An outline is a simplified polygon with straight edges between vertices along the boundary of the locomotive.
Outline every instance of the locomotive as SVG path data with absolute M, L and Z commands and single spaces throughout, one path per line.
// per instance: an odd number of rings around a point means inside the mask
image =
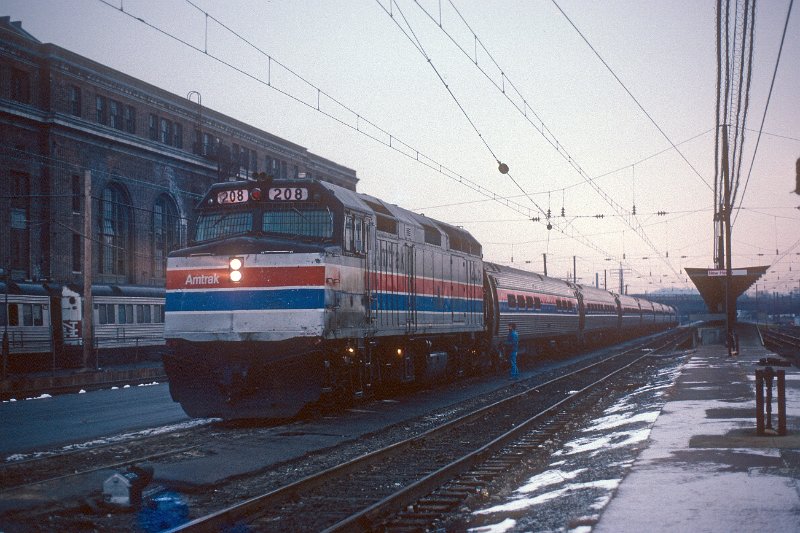
M 640 334 L 675 324 L 676 316 L 673 308 L 483 261 L 481 244 L 464 229 L 400 208 L 372 196 L 313 179 L 275 179 L 266 176 L 256 181 L 235 181 L 213 184 L 199 204 L 192 245 L 169 254 L 167 269 L 165 337 L 170 350 L 163 358 L 172 396 L 190 416 L 228 419 L 289 417 L 319 400 L 360 397 L 385 387 L 436 381 L 496 364 L 506 324 L 517 322 L 521 349 L 531 351 L 555 343 L 578 343 L 605 337 Z

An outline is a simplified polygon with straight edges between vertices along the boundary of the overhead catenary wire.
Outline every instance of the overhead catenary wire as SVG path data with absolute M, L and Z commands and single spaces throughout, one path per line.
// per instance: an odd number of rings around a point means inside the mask
M 443 77 L 412 28 L 404 13 L 395 0 L 389 0 L 396 7 L 406 26 L 410 35 L 396 19 L 392 11 L 387 11 L 380 1 L 376 0 L 379 6 L 389 15 L 391 19 L 424 58 L 469 124 L 498 165 L 502 163 L 460 101 Z M 530 196 L 509 171 L 504 172 L 514 184 L 531 202 L 538 209 L 540 213 L 545 214 L 542 209 Z
M 575 30 L 596 56 L 635 103 L 661 134 L 701 181 L 712 191 L 712 188 L 707 181 L 691 163 L 672 140 L 663 130 L 661 127 L 622 81 L 580 30 L 566 13 L 555 0 L 551 0 L 558 10 Z
M 785 21 L 778 53 L 776 59 L 767 99 L 762 117 L 761 123 L 750 163 L 748 173 L 742 193 L 739 199 L 739 207 L 734 218 L 732 225 L 738 220 L 738 215 L 740 211 L 743 200 L 748 187 L 761 138 L 777 74 L 784 45 L 794 0 L 790 0 Z
M 645 233 L 633 214 L 621 206 L 609 195 L 598 186 L 594 182 L 571 155 L 563 147 L 532 108 L 528 105 L 527 101 L 517 89 L 471 27 L 452 1 L 448 0 L 474 38 L 475 44 L 480 43 L 482 49 L 488 56 L 501 73 L 501 83 L 497 83 L 477 62 L 477 56 L 473 59 L 469 57 L 469 52 L 454 39 L 451 34 L 445 30 L 441 24 L 436 24 L 439 28 L 450 40 L 484 75 L 524 117 L 578 173 L 620 216 L 628 215 L 623 220 L 654 252 L 658 253 L 656 246 Z M 510 98 L 505 88 L 506 80 L 523 102 L 523 108 L 520 109 L 519 104 Z M 681 279 L 680 275 L 665 257 L 665 264 L 670 268 L 677 279 Z M 436 22 L 432 15 L 415 0 L 416 5 L 427 15 L 430 20 Z M 531 111 L 541 124 L 541 128 L 528 117 L 527 110 Z M 386 11 L 380 0 L 376 0 L 382 8 Z M 677 150 L 676 145 L 670 141 L 673 149 Z M 393 3 L 397 5 L 395 0 L 389 0 Z
M 250 73 L 215 55 L 210 51 L 200 48 L 156 25 L 146 21 L 142 18 L 112 4 L 107 0 L 96 0 L 99 2 L 173 40 L 241 74 L 246 77 L 271 89 L 376 142 L 442 175 L 467 187 L 493 201 L 533 218 L 533 214 L 529 208 L 492 191 L 441 163 L 387 131 L 335 98 L 271 56 L 251 44 L 256 49 L 268 59 L 271 65 L 280 67 L 313 89 L 316 94 L 323 96 L 352 115 L 355 123 L 350 123 L 320 107 L 317 103 L 312 104 L 279 87 L 268 79 L 264 79 L 258 75 Z M 366 124 L 382 135 L 382 138 L 358 125 L 362 123 Z M 241 40 L 239 34 L 224 25 L 219 25 Z M 217 22 L 215 17 L 208 15 L 209 20 Z M 189 4 L 198 9 L 194 4 Z
M 215 55 L 206 48 L 201 48 L 144 19 L 125 10 L 123 6 L 118 7 L 105 0 L 96 0 L 102 4 L 195 51 L 295 101 L 363 135 L 432 170 L 441 174 L 506 207 L 525 215 L 532 220 L 536 219 L 530 209 L 516 202 L 485 188 L 433 159 L 368 120 L 362 115 L 357 113 L 270 56 L 247 41 L 249 45 L 255 48 L 268 59 L 270 65 L 278 65 L 312 88 L 318 96 L 323 95 L 331 101 L 351 113 L 356 121 L 355 125 L 347 122 L 341 118 L 319 107 L 319 100 L 312 104 L 264 79 L 258 75 L 249 72 Z M 595 243 L 584 238 L 573 229 L 564 234 L 572 239 L 604 255 L 611 255 Z M 385 140 L 357 126 L 359 122 L 365 122 L 385 136 Z M 216 18 L 186 0 L 192 7 L 201 11 L 206 20 L 217 22 Z M 237 38 L 242 39 L 235 31 L 220 23 L 220 27 L 224 28 Z

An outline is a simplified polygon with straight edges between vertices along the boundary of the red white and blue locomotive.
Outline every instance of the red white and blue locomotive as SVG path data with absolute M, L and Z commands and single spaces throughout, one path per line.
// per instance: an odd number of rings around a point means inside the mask
M 192 246 L 169 254 L 167 274 L 165 336 L 173 352 L 164 358 L 172 395 L 190 416 L 232 418 L 288 417 L 322 398 L 359 396 L 386 386 L 436 380 L 493 364 L 508 322 L 517 322 L 522 352 L 561 342 L 577 343 L 602 337 L 613 338 L 641 334 L 674 325 L 676 316 L 673 308 L 483 261 L 480 243 L 465 230 L 386 203 L 377 198 L 316 180 L 269 180 L 216 183 L 201 201 Z

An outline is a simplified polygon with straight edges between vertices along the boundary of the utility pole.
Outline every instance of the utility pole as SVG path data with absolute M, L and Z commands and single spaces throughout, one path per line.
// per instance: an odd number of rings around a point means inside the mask
M 4 314 L 5 320 L 2 341 L 2 380 L 6 380 L 8 373 L 8 362 L 10 353 L 10 349 L 8 333 L 9 316 L 8 307 L 8 301 L 10 278 L 10 272 L 8 268 L 4 268 L 3 271 L 5 287 L 5 309 Z
M 547 254 L 545 253 L 543 253 L 543 260 L 544 272 L 544 276 L 547 276 Z
M 93 349 L 93 330 L 92 318 L 93 314 L 92 283 L 92 230 L 91 171 L 87 169 L 84 173 L 84 223 L 83 250 L 84 254 L 83 263 L 83 297 L 82 320 L 83 368 L 87 368 Z
M 573 256 L 573 284 L 576 284 L 576 256 Z
M 728 132 L 727 125 L 722 124 L 722 156 L 721 169 L 723 180 L 723 190 L 724 196 L 722 210 L 722 219 L 725 243 L 725 267 L 726 271 L 725 286 L 726 330 L 726 341 L 728 356 L 732 356 L 734 349 L 734 331 L 736 316 L 735 300 L 732 301 L 731 279 L 732 275 L 731 227 L 730 223 L 732 207 L 731 198 L 728 153 Z

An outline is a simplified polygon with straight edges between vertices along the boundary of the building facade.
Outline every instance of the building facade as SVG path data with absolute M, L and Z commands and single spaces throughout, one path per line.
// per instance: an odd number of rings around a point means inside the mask
M 59 283 L 81 283 L 86 266 L 83 251 L 84 237 L 92 241 L 91 266 L 93 284 L 164 286 L 166 258 L 169 251 L 187 245 L 196 203 L 212 183 L 228 179 L 252 179 L 256 173 L 266 173 L 278 178 L 304 176 L 324 180 L 355 190 L 357 179 L 355 171 L 309 152 L 307 149 L 202 106 L 200 94 L 176 95 L 51 44 L 43 44 L 7 17 L 0 17 L 0 268 L 8 269 L 13 280 L 51 281 Z M 91 234 L 84 232 L 86 210 L 90 209 Z M 87 176 L 90 180 L 90 206 L 84 200 Z

